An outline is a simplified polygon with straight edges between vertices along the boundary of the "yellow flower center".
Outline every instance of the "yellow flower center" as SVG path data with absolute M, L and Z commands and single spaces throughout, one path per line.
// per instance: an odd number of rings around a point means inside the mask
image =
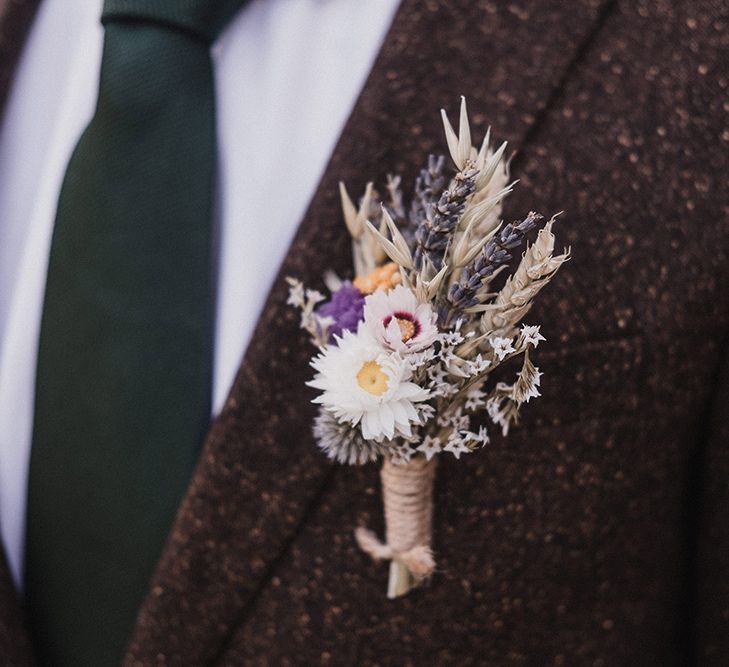
M 383 371 L 381 366 L 376 361 L 372 360 L 364 363 L 357 375 L 357 381 L 360 387 L 365 391 L 376 396 L 380 396 L 386 392 L 388 388 L 388 377 Z
M 396 318 L 396 321 L 400 329 L 401 337 L 402 342 L 406 342 L 413 338 L 416 332 L 416 328 L 414 323 L 410 320 L 406 319 Z

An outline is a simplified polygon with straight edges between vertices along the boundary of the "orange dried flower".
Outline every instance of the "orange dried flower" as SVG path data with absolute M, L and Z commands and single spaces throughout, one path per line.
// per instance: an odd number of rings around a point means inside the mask
M 378 288 L 382 288 L 387 292 L 401 283 L 401 276 L 399 271 L 399 267 L 395 262 L 390 262 L 375 269 L 366 276 L 361 276 L 354 279 L 353 283 L 356 288 L 366 295 L 375 292 Z

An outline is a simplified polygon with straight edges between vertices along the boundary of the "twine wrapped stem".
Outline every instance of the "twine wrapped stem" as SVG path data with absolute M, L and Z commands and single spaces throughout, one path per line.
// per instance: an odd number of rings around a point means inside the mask
M 362 527 L 356 529 L 355 534 L 359 546 L 375 560 L 390 560 L 390 573 L 388 587 L 388 598 L 395 598 L 408 592 L 411 588 L 429 577 L 434 572 L 435 564 L 431 548 L 432 535 L 433 487 L 436 464 L 435 456 L 429 462 L 421 455 L 404 464 L 393 464 L 389 458 L 385 459 L 380 473 L 386 526 L 386 542 L 381 542 L 373 532 Z

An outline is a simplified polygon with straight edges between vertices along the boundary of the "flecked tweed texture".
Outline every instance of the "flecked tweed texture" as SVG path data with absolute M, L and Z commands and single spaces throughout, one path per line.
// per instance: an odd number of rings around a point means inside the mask
M 459 94 L 467 94 L 475 126 L 487 125 L 519 151 L 511 167 L 522 183 L 506 206 L 509 219 L 535 208 L 546 214 L 566 210 L 557 229 L 561 243 L 573 245 L 574 257 L 541 297 L 528 322 L 541 324 L 548 341 L 535 357 L 544 374 L 543 398 L 527 407 L 522 424 L 505 440 L 494 433 L 491 446 L 470 457 L 441 460 L 435 487 L 434 545 L 439 569 L 431 585 L 389 602 L 383 595 L 388 569 L 360 552 L 348 527 L 361 524 L 382 530 L 377 468 L 330 467 L 312 442 L 308 350 L 280 279 L 273 289 L 225 407 L 209 435 L 130 642 L 126 665 L 641 665 L 724 664 L 729 653 L 729 373 L 724 361 L 729 321 L 729 193 L 727 189 L 729 16 L 725 2 L 706 0 L 581 0 L 575 3 L 404 0 L 281 271 L 315 286 L 328 266 L 346 272 L 349 244 L 340 218 L 337 180 L 357 193 L 370 178 L 401 170 L 409 181 L 429 151 L 443 150 L 438 107 L 456 111 Z M 19 612 L 4 574 L 0 575 L 0 652 L 20 664 L 30 660 L 18 628 Z

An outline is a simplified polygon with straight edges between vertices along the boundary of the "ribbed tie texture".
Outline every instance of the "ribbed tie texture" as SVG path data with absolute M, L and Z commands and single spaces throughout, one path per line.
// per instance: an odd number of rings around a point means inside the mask
M 211 43 L 245 2 L 246 0 L 178 0 L 174 2 L 167 0 L 105 0 L 102 20 L 107 26 L 110 21 L 141 21 L 149 23 L 155 23 L 195 35 L 203 41 Z
M 98 101 L 94 116 L 70 159 L 60 194 L 51 250 L 37 364 L 35 413 L 28 496 L 25 585 L 28 616 L 40 664 L 59 666 L 118 665 L 210 420 L 214 300 L 213 193 L 216 166 L 214 88 L 209 45 L 244 1 L 105 2 L 103 14 L 105 35 Z

